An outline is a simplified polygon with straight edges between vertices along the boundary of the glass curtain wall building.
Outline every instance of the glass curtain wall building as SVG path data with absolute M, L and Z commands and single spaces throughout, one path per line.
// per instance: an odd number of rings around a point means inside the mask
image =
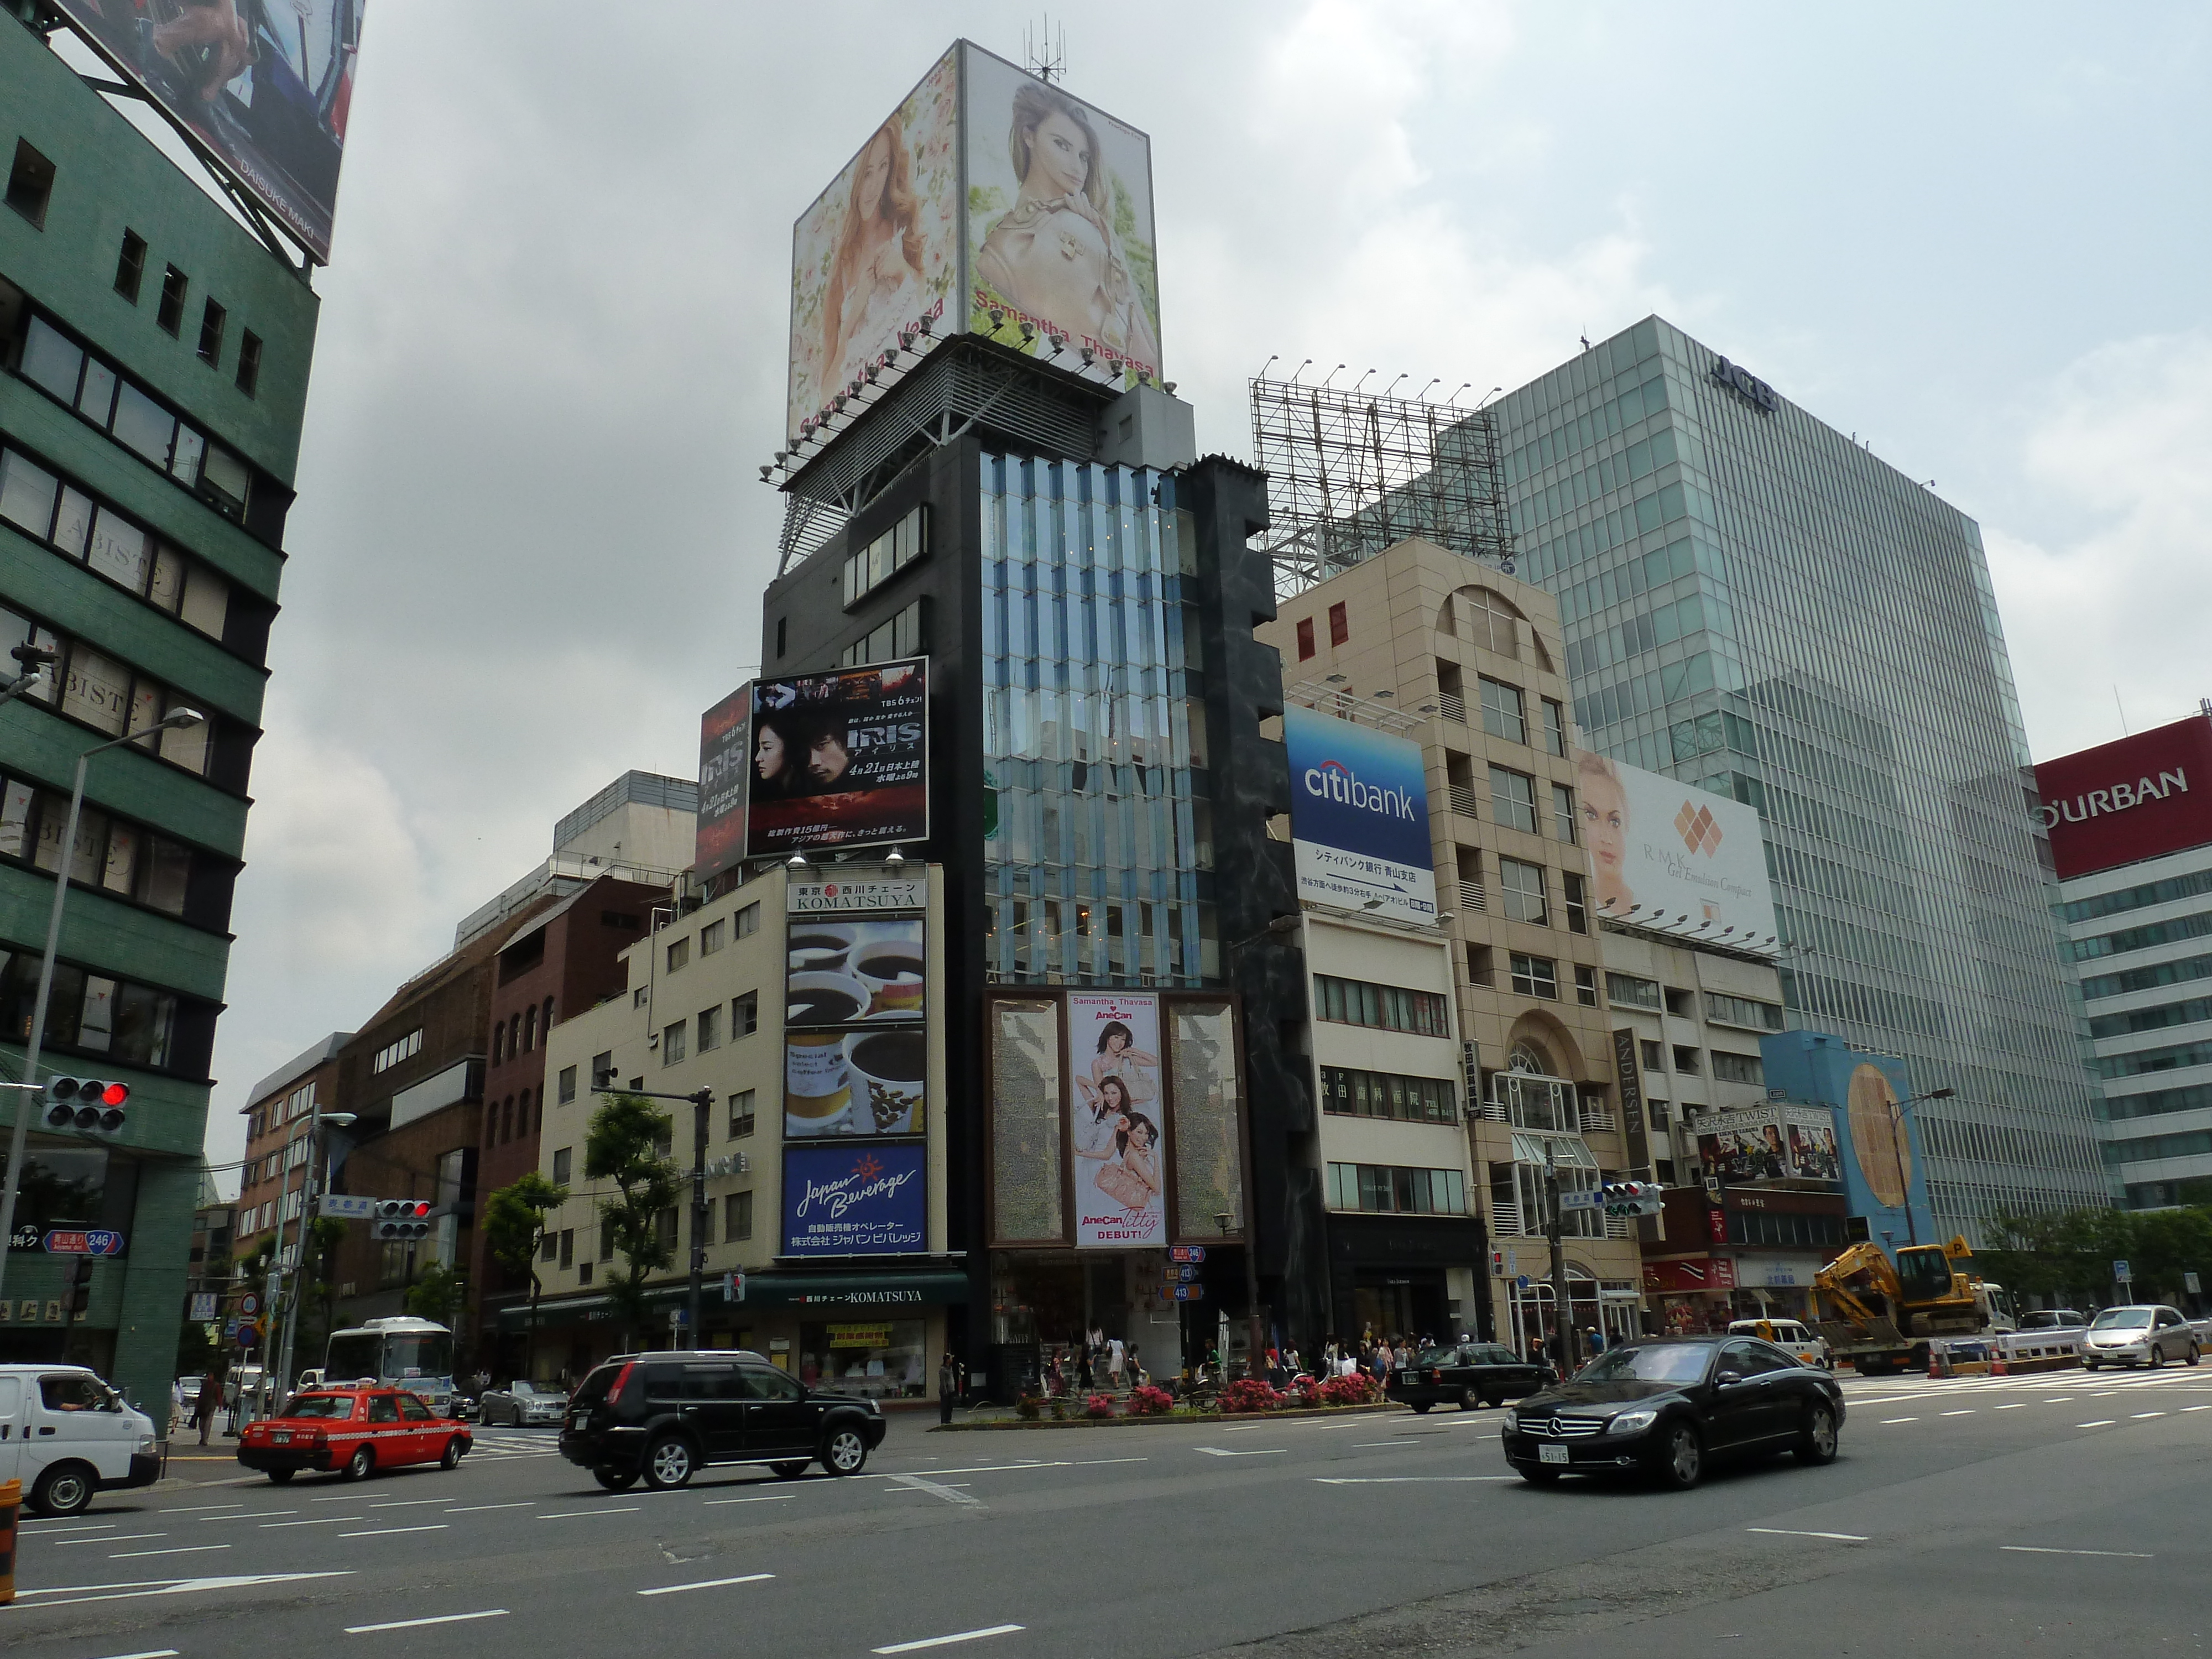
M 2097 1091 L 2085 1067 L 2079 999 L 2063 965 L 2047 862 L 2026 797 L 2028 750 L 1977 525 L 1937 496 L 1656 316 L 1600 344 L 1495 404 L 1522 572 L 1559 596 L 1582 742 L 1597 752 L 1694 782 L 1758 807 L 1784 935 L 1783 984 L 1792 1021 L 1905 1056 L 1919 1092 L 1952 1087 L 1958 1098 L 1919 1108 L 1938 1217 L 1972 1235 L 1989 1212 L 2107 1200 L 2098 1149 Z
M 985 453 L 981 486 L 982 750 L 994 813 L 987 817 L 984 847 L 988 908 L 988 974 L 1002 981 L 1194 987 L 1218 976 L 1200 630 L 1195 613 L 1195 526 L 1175 507 L 1175 477 L 1135 469 Z

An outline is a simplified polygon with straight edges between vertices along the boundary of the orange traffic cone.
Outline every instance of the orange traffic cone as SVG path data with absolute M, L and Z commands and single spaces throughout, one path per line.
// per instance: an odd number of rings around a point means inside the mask
M 2008 1367 L 2003 1354 L 2001 1351 L 1995 1353 L 1992 1358 L 1990 1374 L 1993 1376 L 2005 1376 L 2009 1375 Z

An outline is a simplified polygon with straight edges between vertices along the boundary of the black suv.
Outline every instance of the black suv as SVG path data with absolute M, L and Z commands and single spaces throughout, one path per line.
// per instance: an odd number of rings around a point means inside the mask
M 602 1487 L 620 1492 L 641 1479 L 656 1491 L 683 1487 L 701 1466 L 726 1463 L 765 1463 L 781 1478 L 795 1478 L 817 1460 L 832 1476 L 857 1474 L 888 1427 L 873 1400 L 808 1389 L 760 1355 L 748 1351 L 678 1351 L 613 1357 L 590 1373 L 571 1397 L 559 1440 L 560 1450 L 570 1462 L 589 1468 Z

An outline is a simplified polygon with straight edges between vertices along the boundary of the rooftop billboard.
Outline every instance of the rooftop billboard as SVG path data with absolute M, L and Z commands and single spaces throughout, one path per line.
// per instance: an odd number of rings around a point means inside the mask
M 1756 809 L 1672 779 L 1584 751 L 1578 758 L 1577 778 L 1579 832 L 1590 857 L 1594 905 L 1606 916 L 1664 930 L 1693 927 L 1700 941 L 1763 949 L 1778 932 Z
M 2199 715 L 2036 765 L 2040 818 L 2049 833 L 2057 875 L 2065 879 L 2212 842 L 2212 799 L 2191 793 L 2212 781 L 2212 718 Z
M 748 858 L 781 856 L 820 847 L 848 848 L 926 840 L 928 836 L 927 660 L 914 659 L 755 683 L 751 689 L 744 855 Z
M 321 262 L 327 262 L 365 0 L 285 0 L 282 5 L 241 0 L 52 0 L 77 32 Z
M 1295 863 L 1301 901 L 1417 923 L 1434 923 L 1437 913 L 1425 763 L 1420 746 L 1407 740 L 1293 704 L 1285 710 L 1285 738 L 1292 782 L 1291 823 Z
M 794 225 L 787 430 L 807 434 L 898 348 L 902 333 L 925 325 L 934 333 L 969 329 L 1034 356 L 1052 356 L 1054 337 L 1104 363 L 1128 385 L 1159 375 L 1159 328 L 1149 144 L 1146 135 L 969 43 L 957 43 L 876 130 Z

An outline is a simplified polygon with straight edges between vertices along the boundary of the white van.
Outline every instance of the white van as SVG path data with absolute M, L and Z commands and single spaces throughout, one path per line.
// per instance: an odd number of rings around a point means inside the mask
M 1729 1326 L 1729 1334 L 1758 1336 L 1789 1351 L 1801 1364 L 1813 1368 L 1832 1369 L 1828 1346 L 1823 1339 L 1796 1320 L 1783 1318 L 1736 1320 Z
M 161 1476 L 161 1461 L 155 1445 L 155 1426 L 149 1417 L 131 1407 L 92 1370 L 78 1365 L 0 1364 L 0 1485 L 13 1478 L 22 1481 L 27 1507 L 34 1515 L 63 1516 L 81 1512 L 98 1492 L 150 1486 Z

